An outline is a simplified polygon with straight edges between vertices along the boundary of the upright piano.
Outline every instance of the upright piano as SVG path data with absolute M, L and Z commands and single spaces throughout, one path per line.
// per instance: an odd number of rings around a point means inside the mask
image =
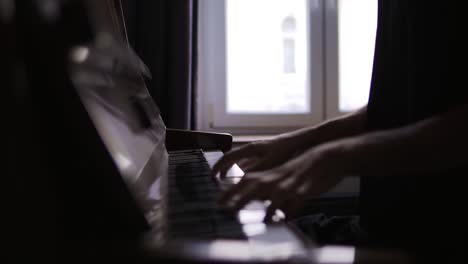
M 13 90 L 22 89 L 27 96 L 27 113 L 21 116 L 34 120 L 36 125 L 27 127 L 39 141 L 41 163 L 19 175 L 27 179 L 41 177 L 41 189 L 32 191 L 36 197 L 48 193 L 45 201 L 54 204 L 44 212 L 51 246 L 68 260 L 87 259 L 110 261 L 155 262 L 224 263 L 256 262 L 283 263 L 352 263 L 355 259 L 355 249 L 338 247 L 317 248 L 315 244 L 285 222 L 264 223 L 265 202 L 254 201 L 238 212 L 227 211 L 217 204 L 220 193 L 243 174 L 237 166 L 230 173 L 233 180 L 227 183 L 210 176 L 211 167 L 232 145 L 232 136 L 228 134 L 180 130 L 166 128 L 157 106 L 149 94 L 144 81 L 149 75 L 145 65 L 128 44 L 120 2 L 116 1 L 77 0 L 11 1 L 13 18 L 3 23 L 16 32 L 10 37 L 15 39 L 15 59 L 10 61 L 19 77 L 7 86 Z

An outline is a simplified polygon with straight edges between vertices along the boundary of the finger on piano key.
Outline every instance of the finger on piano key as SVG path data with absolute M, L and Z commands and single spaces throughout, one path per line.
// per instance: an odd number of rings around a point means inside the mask
M 236 164 L 235 164 L 227 171 L 226 176 L 221 179 L 220 174 L 215 175 L 216 178 L 220 180 L 220 184 L 225 185 L 230 185 L 238 183 L 240 180 L 244 175 L 244 173 L 242 169 Z M 218 161 L 224 154 L 223 152 L 219 151 L 208 151 L 204 152 L 205 159 L 206 158 L 211 169 L 213 169 L 214 166 Z

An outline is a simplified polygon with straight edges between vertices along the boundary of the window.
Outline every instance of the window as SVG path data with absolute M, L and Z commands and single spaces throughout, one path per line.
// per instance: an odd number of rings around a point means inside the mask
M 370 82 L 376 26 L 377 0 L 200 0 L 200 27 L 199 84 L 198 123 L 201 130 L 227 131 L 233 133 L 256 133 L 279 132 L 315 124 L 365 105 Z
M 327 88 L 328 95 L 327 102 L 327 116 L 328 118 L 340 115 L 344 113 L 352 111 L 366 105 L 368 98 L 372 69 L 377 21 L 377 4 L 378 0 L 341 0 L 337 1 L 326 1 L 327 24 L 328 24 L 326 37 L 327 47 Z

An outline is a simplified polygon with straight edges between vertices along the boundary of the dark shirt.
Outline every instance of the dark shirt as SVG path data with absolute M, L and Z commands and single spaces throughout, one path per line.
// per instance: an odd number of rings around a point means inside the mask
M 368 129 L 372 131 L 402 127 L 444 112 L 468 101 L 468 88 L 464 81 L 468 74 L 461 71 L 465 68 L 462 54 L 467 47 L 461 43 L 465 31 L 460 18 L 467 16 L 456 1 L 410 0 L 379 0 L 379 17 L 373 75 L 368 110 Z M 362 225 L 369 233 L 374 242 L 386 246 L 420 247 L 437 246 L 459 236 L 465 239 L 468 222 L 464 216 L 466 195 L 468 191 L 467 179 L 468 175 L 467 170 L 459 168 L 440 172 L 422 175 L 404 175 L 392 177 L 380 177 L 376 175 L 363 176 L 361 182 L 361 217 Z

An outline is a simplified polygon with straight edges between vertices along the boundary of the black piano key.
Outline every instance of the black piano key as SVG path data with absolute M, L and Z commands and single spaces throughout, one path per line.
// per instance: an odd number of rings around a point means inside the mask
M 170 180 L 172 180 L 176 178 L 197 177 L 201 177 L 212 178 L 214 177 L 211 177 L 209 172 L 197 169 L 187 170 L 188 169 L 184 169 L 182 170 L 169 170 L 168 173 Z
M 235 223 L 239 224 L 239 222 L 235 214 L 233 213 L 224 213 L 219 211 L 221 210 L 218 210 L 216 214 L 214 216 L 213 221 L 218 225 L 228 224 Z
M 206 215 L 202 215 L 192 214 L 190 215 L 185 216 L 187 217 L 182 217 L 174 218 L 170 219 L 170 225 L 175 227 L 185 225 L 208 225 L 206 224 L 212 225 L 213 223 L 211 215 L 208 216 L 210 217 L 206 217 Z
M 187 195 L 191 195 L 202 192 L 213 192 L 217 193 L 221 192 L 221 191 L 217 185 L 213 184 L 205 184 L 201 185 L 179 185 L 181 186 L 173 185 L 169 185 L 168 191 L 170 196 L 172 192 L 174 194 Z
M 187 225 L 169 226 L 170 233 L 171 235 L 178 236 L 189 236 L 205 234 L 211 234 L 215 232 L 216 232 L 214 228 L 211 224 L 207 223 L 208 224 L 203 224 L 195 225 L 191 224 Z
M 201 193 L 197 193 L 195 199 L 186 196 L 180 195 L 170 197 L 169 202 L 169 204 L 176 203 L 185 203 L 193 201 L 212 201 L 216 202 L 220 199 L 221 193 L 219 192 L 214 193 L 210 192 L 205 192 Z
M 186 155 L 188 156 L 172 157 L 171 158 L 169 161 L 170 165 L 172 162 L 173 164 L 178 163 L 180 163 L 182 161 L 189 161 L 187 162 L 193 161 L 204 162 L 206 161 L 199 159 L 204 155 Z
M 169 186 L 181 185 L 185 185 L 190 184 L 188 185 L 201 184 L 208 184 L 216 186 L 217 184 L 214 180 L 214 179 L 203 177 L 184 177 L 186 178 L 181 177 L 181 178 L 174 179 L 173 181 L 169 181 Z
M 169 168 L 169 172 L 188 171 L 194 171 L 207 173 L 209 175 L 211 171 L 211 170 L 208 164 L 200 164 L 192 163 L 194 164 L 175 165 L 171 166 L 170 164 Z
M 208 211 L 213 212 L 217 207 L 216 203 L 210 202 L 198 202 L 196 203 L 180 204 L 176 206 L 169 209 L 170 214 L 199 212 L 206 211 Z
M 191 159 L 187 159 L 173 160 L 168 163 L 170 167 L 173 166 L 187 165 L 192 164 L 205 165 L 204 163 L 200 163 L 199 159 L 197 158 L 189 158 Z
M 214 212 L 212 211 L 214 210 L 204 209 L 200 209 L 196 211 L 179 211 L 175 212 L 173 211 L 169 212 L 168 217 L 170 223 L 172 219 L 189 218 L 189 219 L 194 217 L 196 215 L 198 219 L 202 220 L 203 218 L 207 221 L 209 220 L 211 224 L 214 224 L 210 221 L 212 221 Z
M 190 149 L 186 150 L 170 151 L 168 152 L 171 157 L 180 156 L 188 155 L 193 154 L 199 154 L 203 153 L 201 149 Z
M 201 150 L 190 150 L 188 151 L 170 152 L 168 187 L 169 200 L 168 203 L 168 220 L 172 236 L 175 237 L 218 238 L 233 239 L 247 239 L 237 218 L 233 213 L 224 209 L 217 203 L 222 191 L 217 181 L 211 175 L 211 170 Z

